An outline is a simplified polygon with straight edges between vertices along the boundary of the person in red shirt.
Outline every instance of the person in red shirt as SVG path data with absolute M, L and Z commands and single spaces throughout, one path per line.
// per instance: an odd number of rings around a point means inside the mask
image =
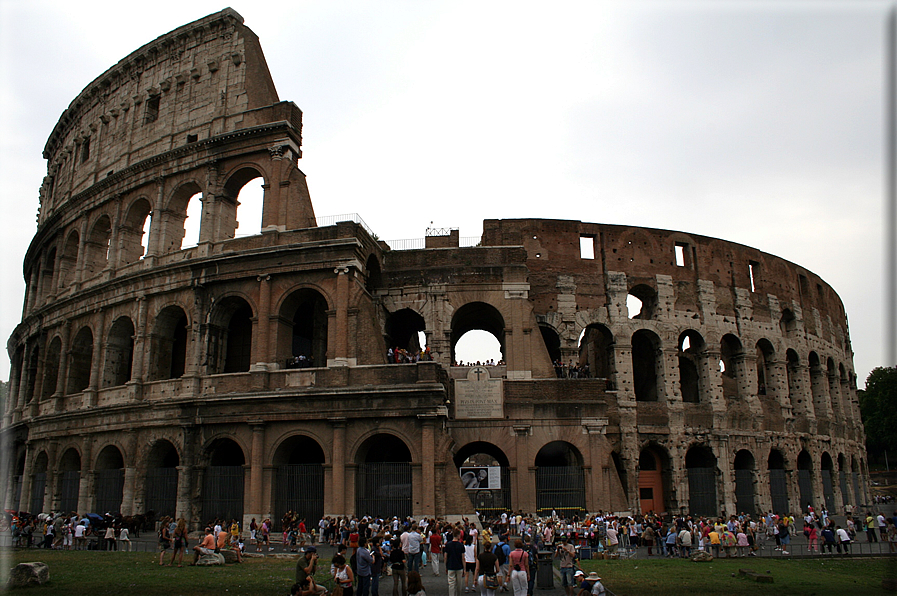
M 429 559 L 432 566 L 434 576 L 439 576 L 439 566 L 442 550 L 442 544 L 441 525 L 436 525 L 433 529 L 428 539 L 430 547 L 430 551 L 431 555 Z
M 202 541 L 194 547 L 194 561 L 189 565 L 195 565 L 199 559 L 200 555 L 207 554 L 213 554 L 216 546 L 216 541 L 211 529 L 207 527 L 205 530 L 205 535 Z

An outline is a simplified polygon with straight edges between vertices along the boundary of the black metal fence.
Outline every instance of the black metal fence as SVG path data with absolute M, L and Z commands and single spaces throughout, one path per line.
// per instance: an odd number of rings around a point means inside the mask
M 145 485 L 145 510 L 155 512 L 157 518 L 164 516 L 174 517 L 176 513 L 176 507 L 178 476 L 178 470 L 174 468 L 149 468 L 147 471 Z
M 689 489 L 689 510 L 694 515 L 702 515 L 709 516 L 716 515 L 718 510 L 718 505 L 716 495 L 716 472 L 715 468 L 706 468 L 692 467 L 687 470 Z
M 204 470 L 203 487 L 202 519 L 207 521 L 216 518 L 227 520 L 236 519 L 242 521 L 244 493 L 244 466 L 210 466 Z
M 97 472 L 95 478 L 96 506 L 96 511 L 102 514 L 107 512 L 114 513 L 119 513 L 121 509 L 124 479 L 124 469 L 104 469 Z
M 563 517 L 582 514 L 585 510 L 585 481 L 582 466 L 539 466 L 536 470 L 536 482 L 537 514 L 542 515 L 551 515 L 552 511 Z
M 748 513 L 752 515 L 756 514 L 754 491 L 754 474 L 752 470 L 748 469 L 735 469 L 735 485 L 736 507 L 737 511 Z
M 284 530 L 280 526 L 282 518 L 289 511 L 293 511 L 300 519 L 305 518 L 307 528 L 314 527 L 323 516 L 324 502 L 324 472 L 323 467 L 320 463 L 308 464 L 282 465 L 276 468 L 275 493 L 275 523 L 277 528 Z
M 31 496 L 30 511 L 35 512 L 39 512 L 43 511 L 43 507 L 46 488 L 46 472 L 35 473 L 32 482 L 32 491 Z
M 789 510 L 788 496 L 786 474 L 785 469 L 769 469 L 770 493 L 772 503 L 773 511 L 777 513 L 783 513 Z
M 61 490 L 60 511 L 75 511 L 78 505 L 78 501 L 80 484 L 80 471 L 67 471 L 62 473 L 61 484 Z
M 396 516 L 401 519 L 412 514 L 412 476 L 410 463 L 387 463 L 380 462 L 359 464 L 357 468 L 356 483 L 356 515 L 372 514 L 386 518 Z
M 510 469 L 506 467 L 501 467 L 500 473 L 501 485 L 501 489 L 468 490 L 468 494 L 475 509 L 478 512 L 487 519 L 492 517 L 499 516 L 501 513 L 511 511 L 511 500 Z

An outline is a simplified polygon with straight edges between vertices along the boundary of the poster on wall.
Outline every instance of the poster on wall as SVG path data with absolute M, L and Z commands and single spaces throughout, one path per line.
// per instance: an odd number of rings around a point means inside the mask
M 477 466 L 475 467 L 461 467 L 459 471 L 463 484 L 467 490 L 501 489 L 501 479 L 500 466 Z

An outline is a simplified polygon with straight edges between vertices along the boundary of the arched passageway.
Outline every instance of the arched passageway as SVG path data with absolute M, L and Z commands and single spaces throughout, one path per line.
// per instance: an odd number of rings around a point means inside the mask
M 689 491 L 689 512 L 693 515 L 715 516 L 719 514 L 717 498 L 716 473 L 716 458 L 708 446 L 696 445 L 690 448 L 686 454 L 685 463 L 687 471 Z
M 204 471 L 203 480 L 202 507 L 201 519 L 206 523 L 217 518 L 228 522 L 233 519 L 242 520 L 244 495 L 244 472 L 245 456 L 239 445 L 234 440 L 222 438 L 214 441 L 207 450 L 208 464 Z
M 47 477 L 48 457 L 46 453 L 42 451 L 38 455 L 34 464 L 34 471 L 31 483 L 31 502 L 23 505 L 30 507 L 29 512 L 35 514 L 42 512 L 44 503 L 47 485 Z
M 478 512 L 488 517 L 496 516 L 511 510 L 511 494 L 509 461 L 503 451 L 492 443 L 478 441 L 464 445 L 454 456 L 454 462 L 472 504 Z
M 639 457 L 638 484 L 641 513 L 662 513 L 667 511 L 665 496 L 666 496 L 664 470 L 668 465 L 668 456 L 656 446 L 649 446 L 642 450 Z
M 176 449 L 172 443 L 164 439 L 156 442 L 152 447 L 147 459 L 147 467 L 145 479 L 145 490 L 144 507 L 147 512 L 153 511 L 157 518 L 164 516 L 175 516 L 177 494 L 179 457 Z
M 735 497 L 736 511 L 739 513 L 746 513 L 754 516 L 757 512 L 755 502 L 755 492 L 754 488 L 755 480 L 755 461 L 751 452 L 747 450 L 741 450 L 737 452 L 734 462 L 735 480 Z
M 784 457 L 780 451 L 772 449 L 768 458 L 767 467 L 769 477 L 770 495 L 773 512 L 779 514 L 789 514 L 789 501 L 787 485 L 787 480 Z
M 802 511 L 806 510 L 807 505 L 812 505 L 814 500 L 813 485 L 813 481 L 812 458 L 806 450 L 802 450 L 799 454 L 797 459 L 798 477 L 798 481 L 800 496 L 800 502 L 799 506 Z
M 59 468 L 61 473 L 59 489 L 60 499 L 59 508 L 61 512 L 67 513 L 77 511 L 78 500 L 80 489 L 80 482 L 81 458 L 79 453 L 73 448 L 68 448 L 61 458 Z
M 117 514 L 121 512 L 124 477 L 124 464 L 122 455 L 117 447 L 109 445 L 102 450 L 97 458 L 95 480 L 96 512 L 100 514 L 110 513 Z
M 274 505 L 274 522 L 279 523 L 289 511 L 300 519 L 306 519 L 306 527 L 313 526 L 324 516 L 324 469 L 325 457 L 321 446 L 312 438 L 300 435 L 288 438 L 278 447 L 273 459 L 275 470 Z
M 406 444 L 399 438 L 393 435 L 382 433 L 369 438 L 360 446 L 355 459 L 357 468 L 355 512 L 357 516 L 374 515 L 386 518 L 396 516 L 402 519 L 412 514 L 412 483 L 411 454 Z M 433 490 L 431 487 L 423 490 Z
M 507 358 L 505 342 L 505 322 L 500 312 L 492 305 L 482 302 L 472 302 L 459 307 L 453 315 L 451 325 L 451 359 L 458 362 L 459 356 L 456 350 L 459 340 L 469 332 L 474 331 L 483 331 L 493 336 L 499 345 L 500 359 L 504 360 Z
M 582 456 L 574 446 L 564 441 L 554 441 L 542 447 L 535 458 L 537 513 L 541 515 L 551 515 L 553 511 L 562 517 L 582 514 L 585 510 L 585 481 Z
M 835 504 L 833 480 L 834 472 L 834 465 L 831 457 L 827 452 L 823 452 L 821 460 L 821 473 L 823 489 L 823 495 L 826 508 L 830 511 L 835 511 Z

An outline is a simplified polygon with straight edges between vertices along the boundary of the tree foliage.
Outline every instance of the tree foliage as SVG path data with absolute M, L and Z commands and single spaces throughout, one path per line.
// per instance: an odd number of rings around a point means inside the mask
M 873 451 L 897 449 L 897 367 L 876 367 L 867 377 L 865 390 L 859 392 L 859 404 L 866 435 L 867 449 Z

